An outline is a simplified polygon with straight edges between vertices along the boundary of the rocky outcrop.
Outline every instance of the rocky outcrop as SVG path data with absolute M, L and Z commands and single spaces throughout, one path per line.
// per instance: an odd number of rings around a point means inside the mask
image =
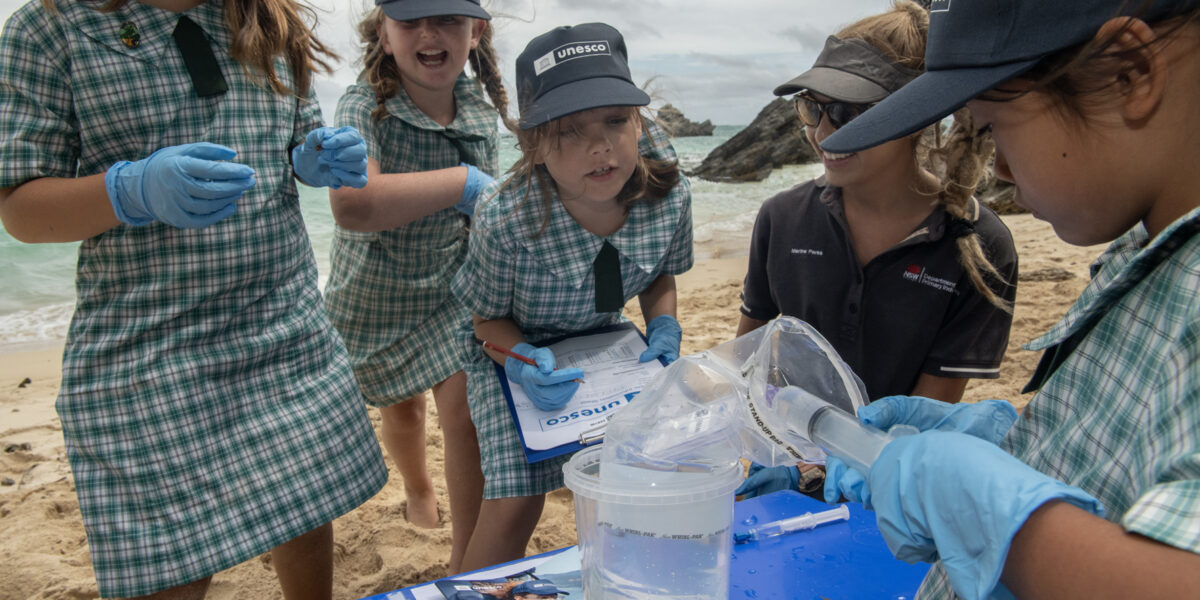
M 976 190 L 976 196 L 987 206 L 1000 215 L 1023 214 L 1029 211 L 1015 204 L 1013 198 L 1015 189 L 1013 184 L 997 179 L 989 166 L 988 172 L 983 181 L 981 181 Z
M 670 104 L 666 104 L 657 110 L 656 119 L 671 137 L 712 136 L 715 127 L 710 119 L 700 123 L 688 120 L 681 111 Z
M 790 101 L 780 97 L 767 105 L 748 126 L 711 152 L 690 175 L 713 181 L 724 182 L 760 181 L 766 178 L 774 168 L 784 165 L 813 162 L 819 159 L 805 138 L 801 124 Z

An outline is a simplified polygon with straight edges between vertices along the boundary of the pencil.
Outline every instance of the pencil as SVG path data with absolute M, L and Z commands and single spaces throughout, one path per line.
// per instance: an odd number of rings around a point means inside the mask
M 490 349 L 512 358 L 516 359 L 529 365 L 537 367 L 537 362 L 533 359 L 515 352 L 509 349 L 492 343 L 485 340 L 481 340 L 482 346 L 486 349 Z M 585 383 L 582 379 L 577 378 L 572 381 L 580 383 Z

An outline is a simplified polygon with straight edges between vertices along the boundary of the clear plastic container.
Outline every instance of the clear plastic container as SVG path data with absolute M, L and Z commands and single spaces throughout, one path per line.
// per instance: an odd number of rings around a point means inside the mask
M 585 596 L 588 600 L 621 599 L 722 600 L 728 598 L 732 532 L 734 491 L 743 479 L 742 470 L 738 464 L 701 465 L 664 471 L 621 464 L 602 466 L 606 473 L 601 478 L 601 452 L 598 446 L 580 451 L 564 466 L 565 484 L 574 494 L 576 524 L 581 557 Z

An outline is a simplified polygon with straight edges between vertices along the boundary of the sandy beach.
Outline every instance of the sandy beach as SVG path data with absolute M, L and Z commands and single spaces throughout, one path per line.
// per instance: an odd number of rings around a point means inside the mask
M 83 527 L 54 403 L 60 379 L 61 345 L 13 352 L 0 348 L 0 449 L 0 599 L 84 599 L 97 597 Z M 405 523 L 401 506 L 405 494 L 395 471 L 383 491 L 354 511 L 335 521 L 335 599 L 356 599 L 445 576 L 450 542 L 449 523 L 437 529 L 420 529 Z M 1005 398 L 1020 408 L 1029 398 L 1020 394 L 1040 355 L 1020 349 L 1020 345 L 1037 337 L 1060 317 L 1087 283 L 1087 267 L 1103 247 L 1073 247 L 1059 240 L 1048 225 L 1027 215 L 1003 217 L 1016 239 L 1021 273 L 1011 337 L 1000 379 L 971 381 L 965 399 Z M 732 338 L 736 328 L 741 283 L 746 257 L 707 259 L 679 279 L 679 317 L 684 331 L 682 354 L 695 353 Z M 215 575 L 208 597 L 220 600 L 239 598 L 274 599 L 282 597 L 267 554 Z M 561 490 L 550 495 L 544 514 L 527 550 L 531 555 L 576 543 L 570 492 Z M 442 437 L 431 414 L 428 433 L 430 471 L 440 490 L 439 502 L 444 514 L 449 511 L 443 483 Z M 625 313 L 641 327 L 642 323 L 635 300 Z M 378 412 L 371 414 L 378 432 Z

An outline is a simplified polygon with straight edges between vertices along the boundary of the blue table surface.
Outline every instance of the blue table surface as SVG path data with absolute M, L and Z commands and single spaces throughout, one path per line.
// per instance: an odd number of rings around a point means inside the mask
M 729 599 L 772 600 L 908 600 L 913 597 L 930 565 L 923 563 L 910 565 L 895 558 L 888 549 L 877 527 L 874 513 L 863 509 L 860 504 L 848 503 L 850 520 L 831 523 L 812 529 L 734 545 L 731 563 Z M 807 513 L 828 510 L 833 507 L 794 491 L 782 491 L 734 503 L 734 534 L 771 521 Z M 365 600 L 398 597 L 391 592 L 369 597 Z M 454 579 L 470 579 L 464 575 L 455 575 Z
M 913 597 L 929 567 L 925 562 L 911 565 L 897 559 L 889 551 L 877 527 L 874 513 L 855 503 L 849 503 L 850 520 L 831 523 L 812 529 L 736 545 L 731 563 L 730 599 L 863 600 L 907 600 Z M 734 533 L 743 532 L 751 527 L 782 518 L 827 510 L 833 507 L 794 491 L 783 491 L 734 503 Z

